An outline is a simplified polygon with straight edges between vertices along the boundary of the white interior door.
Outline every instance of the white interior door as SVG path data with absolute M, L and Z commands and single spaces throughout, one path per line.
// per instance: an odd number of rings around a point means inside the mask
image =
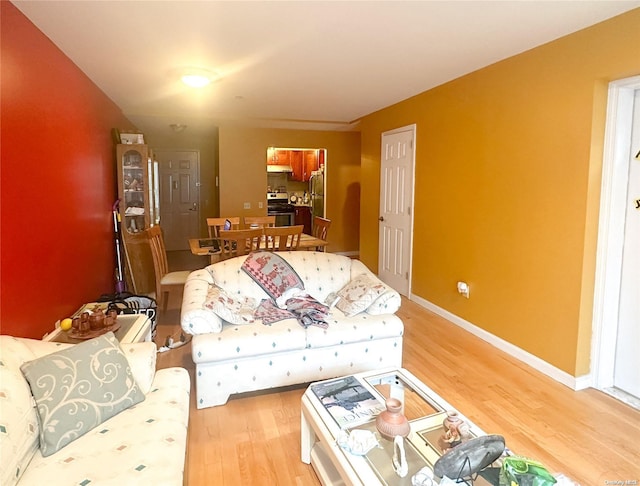
M 636 201 L 640 196 L 638 182 L 640 176 L 637 155 L 640 148 L 640 75 L 629 78 L 613 81 L 609 84 L 604 148 L 594 296 L 591 382 L 587 380 L 578 383 L 579 389 L 591 385 L 622 400 L 630 405 L 640 409 L 640 398 L 638 392 L 640 365 L 637 349 L 640 344 L 638 332 L 640 292 L 640 266 L 638 266 L 640 210 Z
M 199 192 L 199 151 L 157 151 L 156 156 L 159 163 L 160 181 L 160 224 L 163 229 L 166 247 L 168 251 L 189 249 L 188 239 L 199 236 L 200 209 Z
M 410 280 L 412 253 L 413 191 L 414 183 L 415 139 L 416 127 L 414 125 L 387 132 L 382 134 L 381 161 L 381 177 L 379 223 L 379 278 L 403 295 L 408 296 L 410 292 Z
M 614 371 L 614 387 L 634 396 L 640 399 L 640 354 L 638 350 L 640 346 L 640 90 L 636 90 L 634 100 L 632 135 L 631 145 L 632 149 L 629 165 L 628 187 L 623 249 L 617 336 Z

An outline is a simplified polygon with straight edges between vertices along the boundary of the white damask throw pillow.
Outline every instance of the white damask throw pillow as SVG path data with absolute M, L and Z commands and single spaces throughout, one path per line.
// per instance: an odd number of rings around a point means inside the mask
M 366 310 L 376 299 L 380 295 L 386 291 L 386 287 L 378 280 L 374 280 L 368 274 L 362 274 L 355 277 L 342 288 L 337 294 L 339 299 L 336 304 L 336 307 L 349 317 L 351 317 Z
M 40 448 L 43 456 L 49 456 L 110 418 L 124 410 L 144 400 L 145 397 L 135 381 L 128 363 L 112 331 L 101 336 L 23 364 L 20 369 L 29 383 L 36 404 L 40 423 Z

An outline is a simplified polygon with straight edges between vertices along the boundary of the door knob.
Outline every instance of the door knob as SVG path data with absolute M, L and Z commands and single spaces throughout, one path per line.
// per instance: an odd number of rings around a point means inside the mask
M 381 216 L 377 219 L 379 219 L 379 221 L 383 222 L 384 221 L 384 217 L 382 216 Z
M 193 206 L 188 210 L 192 211 L 196 211 L 197 209 L 197 204 L 195 203 L 193 203 Z

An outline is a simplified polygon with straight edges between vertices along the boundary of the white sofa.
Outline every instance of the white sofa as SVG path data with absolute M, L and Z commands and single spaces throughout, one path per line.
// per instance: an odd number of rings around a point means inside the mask
M 189 410 L 190 377 L 184 368 L 172 368 L 156 371 L 156 345 L 150 342 L 121 345 L 136 383 L 145 396 L 144 400 L 112 417 L 51 455 L 43 457 L 39 444 L 39 421 L 30 388 L 20 369 L 21 364 L 73 345 L 18 338 L 2 335 L 0 339 L 0 456 L 1 460 L 0 481 L 1 485 L 39 486 L 47 484 L 97 486 L 134 484 L 183 485 Z
M 325 301 L 330 293 L 339 291 L 355 277 L 365 274 L 384 288 L 366 310 L 349 318 L 335 306 L 330 310 L 327 329 L 313 326 L 305 328 L 295 319 L 289 319 L 266 325 L 259 320 L 249 324 L 231 324 L 223 320 L 205 305 L 208 292 L 214 284 L 222 288 L 227 294 L 255 299 L 258 303 L 270 296 L 240 268 L 247 257 L 243 256 L 216 263 L 190 274 L 185 285 L 181 315 L 181 326 L 186 333 L 192 334 L 192 358 L 196 366 L 196 405 L 201 408 L 225 404 L 231 394 L 304 383 L 368 370 L 402 366 L 403 322 L 394 314 L 401 304 L 400 294 L 382 283 L 362 262 L 340 255 L 321 252 L 294 251 L 277 253 L 291 265 L 304 283 L 304 292 L 321 302 Z

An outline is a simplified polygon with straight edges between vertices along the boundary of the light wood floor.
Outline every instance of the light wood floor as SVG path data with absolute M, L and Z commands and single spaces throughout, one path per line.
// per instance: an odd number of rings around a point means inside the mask
M 583 486 L 612 484 L 614 480 L 640 485 L 640 412 L 594 389 L 575 392 L 543 375 L 438 316 L 405 299 L 399 314 L 405 323 L 404 366 L 488 433 L 502 434 L 512 451 L 539 460 L 552 472 L 561 472 Z M 196 410 L 195 391 L 192 392 L 185 484 L 190 486 L 211 485 L 320 485 L 311 467 L 300 462 L 300 398 L 306 388 L 302 386 L 233 396 L 225 406 Z M 190 344 L 158 355 L 158 367 L 183 366 L 189 370 L 193 379 L 194 366 L 191 360 Z M 161 344 L 166 336 L 179 331 L 179 298 L 159 318 L 157 343 Z

